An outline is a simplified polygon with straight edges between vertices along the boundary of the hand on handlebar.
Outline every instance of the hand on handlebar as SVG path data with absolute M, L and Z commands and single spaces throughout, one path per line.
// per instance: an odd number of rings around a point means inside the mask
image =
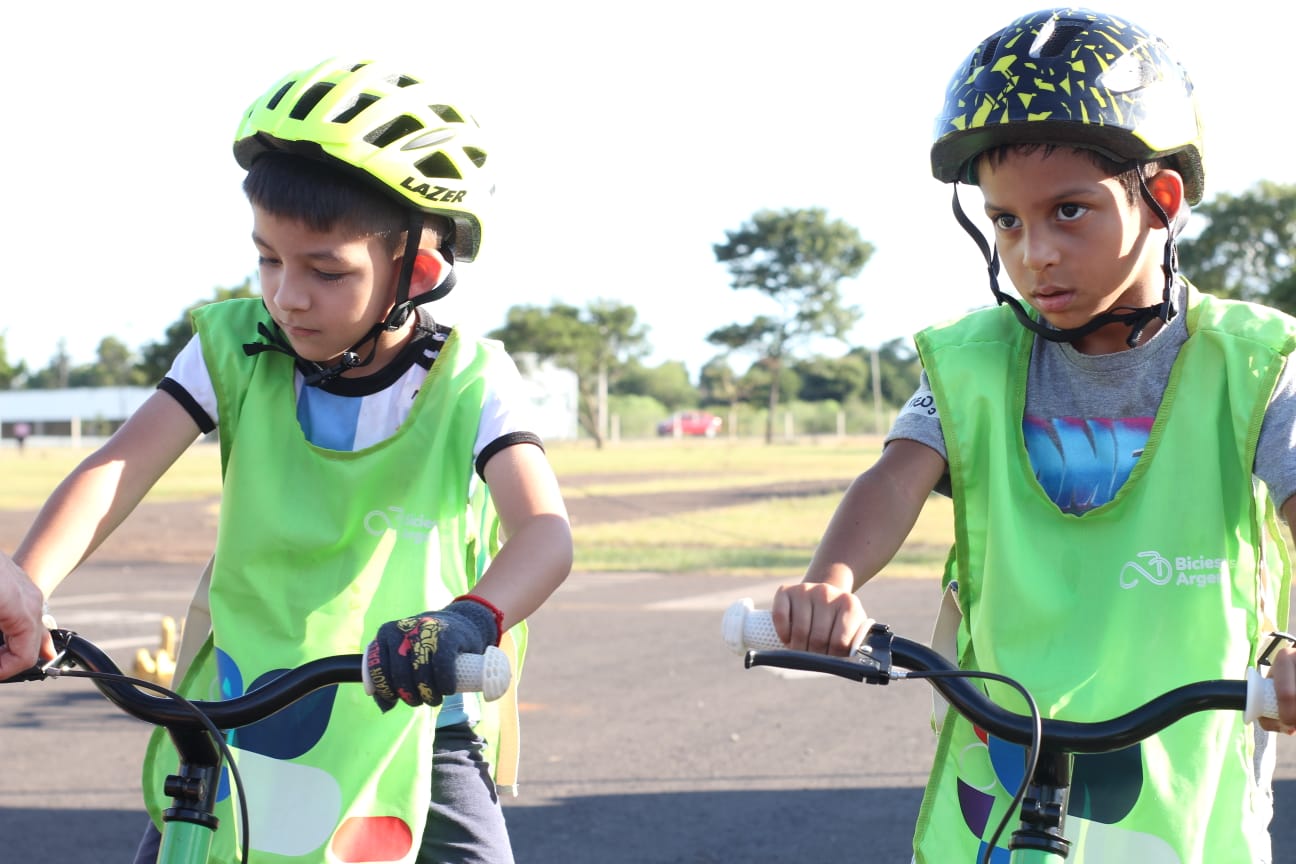
M 1281 720 L 1262 719 L 1260 723 L 1262 727 L 1270 731 L 1277 731 L 1289 735 L 1296 734 L 1296 647 L 1288 644 L 1273 651 L 1270 657 L 1271 666 L 1267 676 L 1273 683 L 1279 709 Z
M 399 701 L 414 706 L 421 704 L 440 705 L 444 696 L 456 692 L 456 660 L 460 654 L 483 654 L 487 648 L 498 643 L 500 635 L 496 618 L 491 609 L 475 600 L 458 599 L 440 610 L 386 623 L 380 627 L 377 636 L 366 651 L 365 662 L 375 701 L 385 713 Z
M 27 670 L 41 658 L 48 660 L 54 658 L 54 648 L 48 630 L 43 624 L 44 597 L 36 586 L 8 556 L 0 553 L 0 633 L 4 637 L 0 642 L 0 680 L 4 680 Z
M 848 656 L 865 636 L 874 622 L 867 615 L 856 594 L 825 582 L 812 582 L 782 586 L 776 592 L 771 610 L 772 621 L 778 637 L 790 649 L 842 656 Z

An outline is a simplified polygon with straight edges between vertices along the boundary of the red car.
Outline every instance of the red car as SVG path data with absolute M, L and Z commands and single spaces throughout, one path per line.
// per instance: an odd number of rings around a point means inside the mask
M 676 414 L 658 423 L 657 432 L 659 436 L 696 436 L 715 437 L 722 424 L 722 420 L 719 416 L 703 411 L 685 411 Z

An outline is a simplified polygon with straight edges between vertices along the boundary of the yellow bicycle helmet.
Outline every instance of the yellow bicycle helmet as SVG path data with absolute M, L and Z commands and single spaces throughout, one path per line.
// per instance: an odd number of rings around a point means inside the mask
M 487 148 L 476 120 L 460 105 L 448 103 L 437 88 L 399 70 L 373 62 L 333 58 L 308 69 L 287 75 L 251 104 L 239 126 L 233 147 L 236 160 L 245 170 L 265 151 L 285 151 L 358 169 L 414 210 L 445 217 L 454 223 L 454 257 L 461 261 L 471 261 L 481 248 L 483 214 L 495 189 L 487 169 Z
M 958 68 L 951 80 L 936 124 L 931 159 L 933 175 L 943 182 L 976 182 L 972 173 L 976 156 L 1001 144 L 1037 142 L 1092 149 L 1121 164 L 1167 158 L 1184 178 L 1186 201 L 1195 205 L 1203 196 L 1202 129 L 1192 81 L 1161 39 L 1127 20 L 1082 8 L 1056 8 L 1025 15 L 981 42 Z

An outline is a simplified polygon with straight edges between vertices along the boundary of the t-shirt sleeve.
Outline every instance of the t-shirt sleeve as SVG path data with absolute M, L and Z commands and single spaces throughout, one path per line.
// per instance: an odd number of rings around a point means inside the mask
M 912 397 L 902 406 L 891 429 L 884 440 L 884 446 L 898 439 L 912 440 L 930 447 L 948 462 L 940 418 L 928 378 L 924 370 L 920 376 L 919 386 Z M 951 481 L 947 469 L 934 490 L 947 497 L 951 495 Z
M 929 381 L 924 370 L 921 374 L 919 385 L 913 396 L 902 406 L 891 429 L 885 438 L 885 444 L 897 439 L 913 440 L 928 446 L 947 459 L 940 418 Z
M 487 369 L 486 379 L 487 385 L 474 451 L 476 473 L 484 479 L 484 470 L 489 459 L 502 450 L 518 444 L 529 444 L 543 447 L 540 437 L 532 431 L 536 427 L 532 419 L 534 408 L 515 363 L 507 354 L 500 352 L 492 360 Z
M 1257 476 L 1265 483 L 1276 506 L 1281 507 L 1296 491 L 1296 431 L 1296 371 L 1288 358 L 1267 408 L 1257 446 L 1254 469 Z
M 168 393 L 189 413 L 204 434 L 214 431 L 218 423 L 217 402 L 213 384 L 205 362 L 199 337 L 196 333 L 179 353 L 173 362 L 169 371 L 157 387 Z

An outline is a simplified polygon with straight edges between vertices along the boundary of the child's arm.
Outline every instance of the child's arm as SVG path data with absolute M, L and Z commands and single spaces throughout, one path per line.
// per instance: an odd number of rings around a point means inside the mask
M 472 593 L 500 608 L 504 615 L 502 630 L 507 629 L 536 611 L 569 574 L 573 559 L 572 539 L 567 511 L 555 476 L 542 449 L 529 444 L 517 444 L 495 454 L 484 467 L 484 475 L 501 522 L 504 539 L 503 545 Z
M 1267 720 L 1259 721 L 1263 727 L 1272 731 L 1283 731 L 1290 735 L 1296 732 L 1296 648 L 1286 645 L 1277 650 L 1271 660 L 1269 675 L 1275 686 L 1281 720 L 1279 725 Z M 1285 501 L 1281 508 L 1283 516 L 1289 525 L 1296 525 L 1296 496 L 1292 496 Z M 1278 626 L 1283 626 L 1285 622 L 1278 622 Z
M 773 621 L 777 635 L 791 648 L 840 655 L 848 653 L 869 621 L 855 592 L 890 561 L 912 529 L 923 506 L 947 468 L 943 456 L 924 444 L 899 438 L 886 446 L 877 462 L 854 481 L 839 504 L 800 584 L 778 588 L 772 608 Z
M 570 572 L 573 557 L 570 525 L 558 485 L 542 449 L 530 444 L 516 444 L 497 453 L 486 464 L 484 473 L 504 534 L 504 543 L 471 594 L 485 603 L 460 598 L 443 609 L 382 625 L 366 651 L 366 664 L 375 700 L 384 712 L 401 700 L 413 706 L 423 702 L 437 706 L 454 685 L 454 662 L 459 652 L 480 653 L 488 646 L 497 643 L 503 632 L 538 609 Z M 433 646 L 427 656 L 401 649 L 412 641 Z
M 58 486 L 42 508 L 14 555 L 14 560 L 46 596 L 120 524 L 171 465 L 197 439 L 200 429 L 184 408 L 169 394 L 157 390 L 100 449 L 89 456 Z

